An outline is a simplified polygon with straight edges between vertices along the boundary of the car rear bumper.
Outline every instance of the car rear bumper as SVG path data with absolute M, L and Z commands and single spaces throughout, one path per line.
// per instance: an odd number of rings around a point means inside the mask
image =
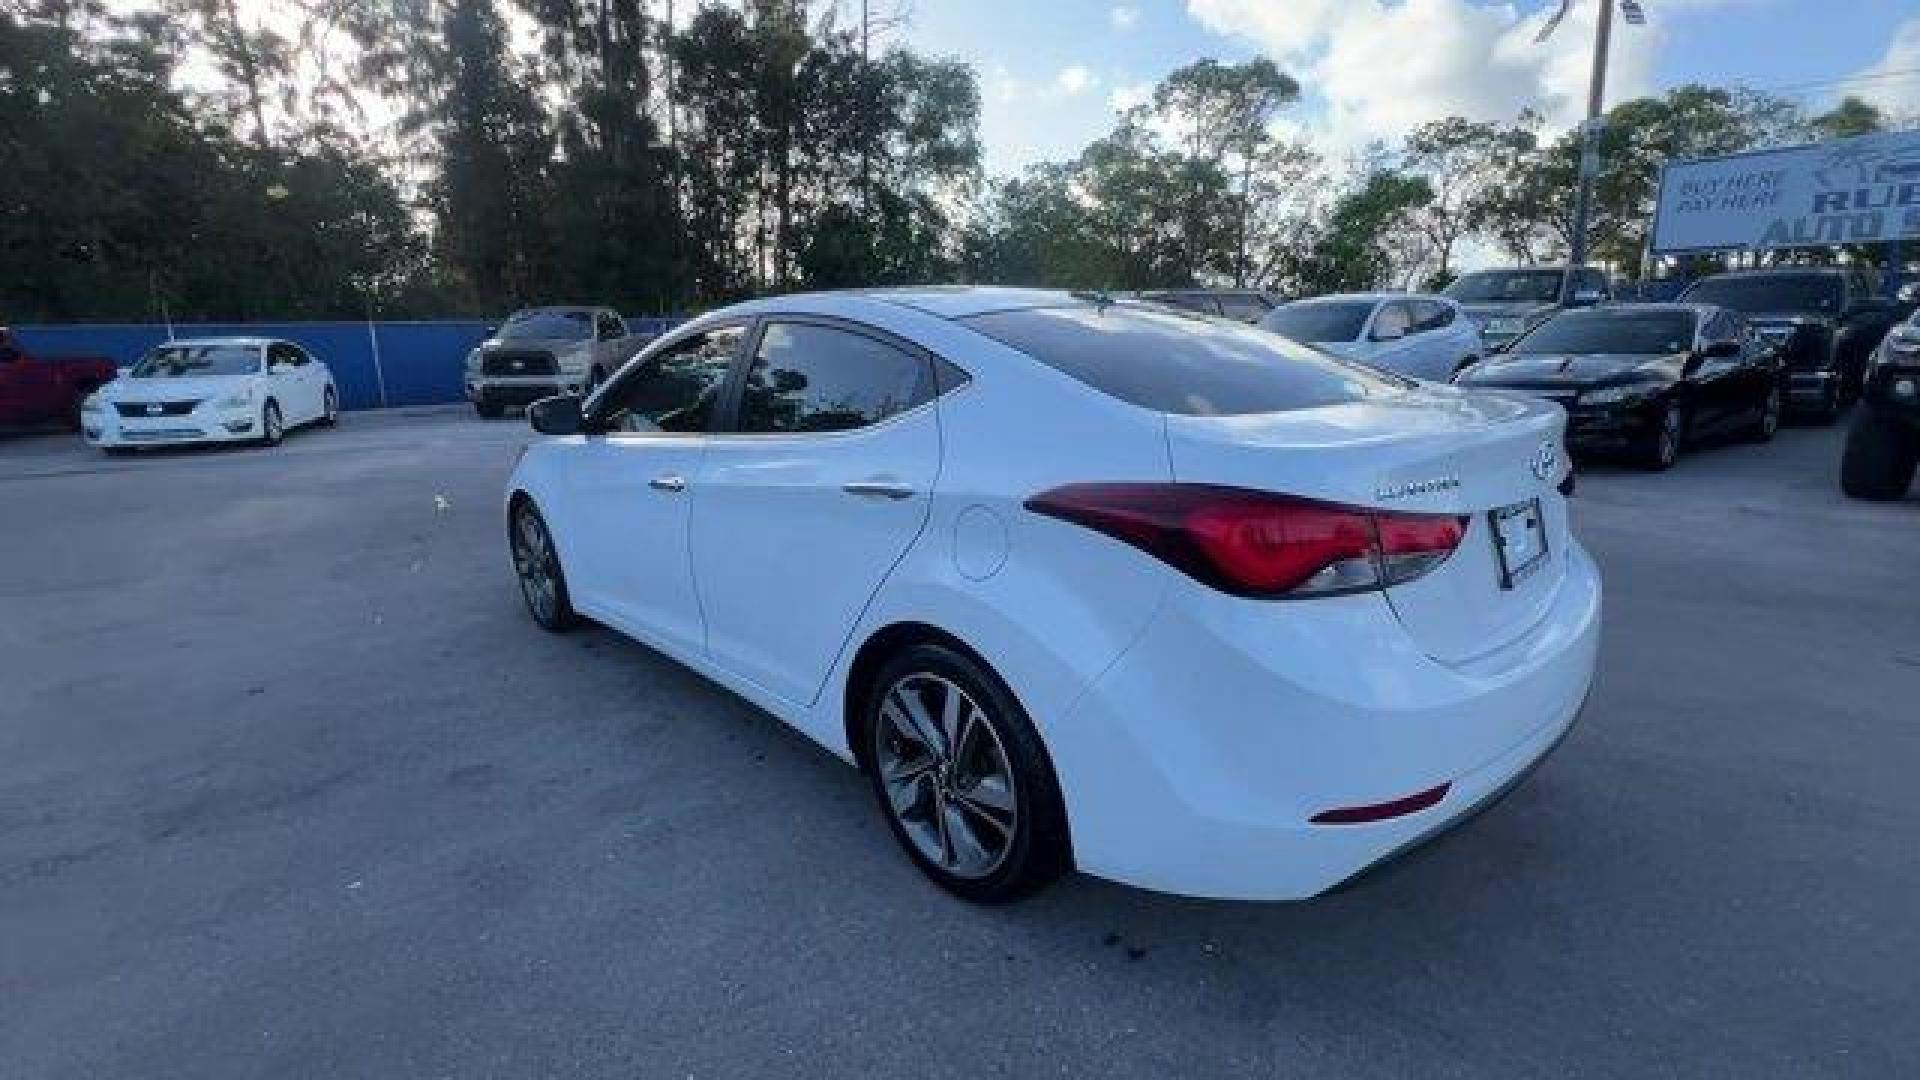
M 468 377 L 465 388 L 468 400 L 473 403 L 490 402 L 506 405 L 525 405 L 542 398 L 559 394 L 581 392 L 586 376 L 563 373 L 557 376 L 517 379 Z
M 1263 635 L 1256 650 L 1234 622 L 1171 599 L 1142 637 L 1101 676 L 1059 726 L 1066 746 L 1056 756 L 1078 864 L 1083 871 L 1133 885 L 1180 894 L 1239 899 L 1298 899 L 1318 894 L 1470 815 L 1513 783 L 1556 746 L 1575 722 L 1591 684 L 1599 637 L 1600 591 L 1597 570 L 1578 545 L 1568 544 L 1563 578 L 1545 616 L 1517 640 L 1462 665 L 1440 663 L 1419 650 L 1377 593 L 1308 601 L 1294 629 Z M 1327 812 L 1390 803 L 1446 786 L 1433 805 L 1365 824 L 1320 824 L 1312 819 Z

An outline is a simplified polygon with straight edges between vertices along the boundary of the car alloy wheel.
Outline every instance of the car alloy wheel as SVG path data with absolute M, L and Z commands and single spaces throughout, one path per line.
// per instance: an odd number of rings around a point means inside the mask
M 323 404 L 323 414 L 321 420 L 322 425 L 330 427 L 337 423 L 338 415 L 338 408 L 337 395 L 333 388 L 329 387 L 324 391 Z
M 262 440 L 265 445 L 276 446 L 282 442 L 284 435 L 283 420 L 277 403 L 269 401 L 264 407 L 262 417 Z
M 1658 429 L 1654 435 L 1647 463 L 1653 470 L 1669 469 L 1678 459 L 1684 439 L 1685 420 L 1683 411 L 1678 402 L 1669 402 L 1661 415 Z
M 515 572 L 530 614 L 542 628 L 556 632 L 569 628 L 576 621 L 566 589 L 564 576 L 550 535 L 538 511 L 528 501 L 515 509 L 510 530 L 510 545 Z
M 963 881 L 984 879 L 1000 868 L 1012 848 L 1020 822 L 1014 775 L 1004 743 L 983 707 L 952 680 L 929 672 L 915 672 L 893 682 L 882 698 L 875 733 L 873 758 L 889 813 L 924 861 Z

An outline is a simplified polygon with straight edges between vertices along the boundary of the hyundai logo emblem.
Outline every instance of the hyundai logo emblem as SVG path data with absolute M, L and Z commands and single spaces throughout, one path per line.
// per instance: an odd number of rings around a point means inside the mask
M 1559 452 L 1553 441 L 1545 439 L 1533 454 L 1530 464 L 1531 471 L 1539 480 L 1546 481 L 1552 477 L 1557 467 Z

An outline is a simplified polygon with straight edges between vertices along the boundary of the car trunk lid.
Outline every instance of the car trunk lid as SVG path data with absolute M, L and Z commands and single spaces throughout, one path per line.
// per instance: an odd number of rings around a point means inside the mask
M 1320 408 L 1236 416 L 1167 416 L 1167 430 L 1173 477 L 1178 481 L 1236 486 L 1394 512 L 1456 514 L 1467 520 L 1465 535 L 1451 556 L 1428 573 L 1385 590 L 1395 616 L 1425 652 L 1444 663 L 1462 663 L 1496 650 L 1528 631 L 1544 615 L 1564 571 L 1567 528 L 1564 501 L 1556 490 L 1568 468 L 1563 447 L 1564 413 L 1550 404 L 1506 395 L 1434 387 Z

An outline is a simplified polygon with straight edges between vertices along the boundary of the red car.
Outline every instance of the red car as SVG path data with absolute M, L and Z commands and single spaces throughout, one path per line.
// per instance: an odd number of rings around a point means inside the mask
M 114 379 L 118 369 L 107 359 L 95 357 L 36 358 L 25 352 L 9 329 L 0 326 L 0 427 L 24 426 L 58 422 L 77 428 L 80 401 L 100 386 Z

